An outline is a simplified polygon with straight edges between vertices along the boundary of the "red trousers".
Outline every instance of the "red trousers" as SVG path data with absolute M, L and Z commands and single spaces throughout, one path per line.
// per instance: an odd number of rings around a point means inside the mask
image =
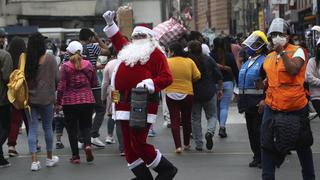
M 185 99 L 179 100 L 174 100 L 170 98 L 167 95 L 166 100 L 170 116 L 171 124 L 171 129 L 176 149 L 177 148 L 182 147 L 181 145 L 180 130 L 180 122 L 182 122 L 183 130 L 183 134 L 184 144 L 185 146 L 190 145 L 191 124 L 191 113 L 193 101 L 193 96 L 191 95 L 187 95 Z
M 9 134 L 8 137 L 8 141 L 7 145 L 10 146 L 16 146 L 17 143 L 16 143 L 19 132 L 19 129 L 22 122 L 23 121 L 25 122 L 27 133 L 28 131 L 28 122 L 24 114 L 24 110 L 17 110 L 16 108 L 12 107 L 11 113 L 10 128 Z
M 149 165 L 153 163 L 157 157 L 157 152 L 154 147 L 154 146 L 149 144 L 146 142 L 149 129 L 151 124 L 148 123 L 146 128 L 142 129 L 144 130 L 137 131 L 129 127 L 129 121 L 122 120 L 121 123 L 122 134 L 123 142 L 125 150 L 125 155 L 126 159 L 129 164 L 129 169 L 131 164 L 134 164 L 138 165 L 139 163 L 137 164 L 137 160 L 142 159 L 145 164 Z M 133 166 L 132 168 L 136 165 L 131 165 Z

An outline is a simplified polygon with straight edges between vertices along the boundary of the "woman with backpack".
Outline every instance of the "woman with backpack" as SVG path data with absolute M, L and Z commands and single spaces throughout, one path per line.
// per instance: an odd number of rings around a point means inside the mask
M 87 162 L 92 162 L 94 158 L 92 153 L 91 144 L 91 139 L 90 132 L 92 124 L 91 122 L 95 100 L 91 88 L 97 86 L 97 77 L 94 69 L 92 65 L 89 61 L 82 59 L 83 46 L 80 42 L 76 41 L 72 41 L 67 47 L 67 51 L 69 56 L 69 60 L 62 65 L 60 69 L 61 79 L 58 86 L 57 96 L 56 111 L 58 111 L 62 109 L 65 116 L 66 127 L 72 152 L 72 157 L 69 161 L 74 164 L 79 164 L 80 160 L 78 144 L 78 128 L 79 128 L 83 136 L 86 158 Z
M 57 85 L 59 78 L 58 68 L 57 63 L 54 56 L 49 55 L 45 54 L 46 50 L 45 45 L 45 41 L 46 37 L 39 33 L 35 33 L 30 36 L 28 40 L 26 59 L 25 74 L 28 85 L 29 91 L 29 105 L 31 108 L 31 118 L 28 118 L 29 126 L 29 137 L 28 135 L 29 150 L 32 156 L 31 171 L 37 171 L 41 169 L 40 163 L 37 157 L 37 141 L 39 116 L 40 116 L 45 136 L 46 147 L 47 153 L 46 166 L 49 167 L 55 166 L 58 163 L 59 159 L 57 156 L 53 156 L 52 152 L 53 146 L 53 132 L 52 128 L 53 114 L 53 107 L 55 100 L 55 93 Z
M 20 124 L 21 126 L 23 120 L 24 124 L 25 122 L 27 134 L 29 129 L 28 126 L 28 122 L 26 117 L 25 116 L 24 110 L 22 110 L 16 109 L 13 105 L 12 107 L 11 113 L 10 128 L 7 145 L 8 145 L 8 153 L 10 157 L 15 157 L 19 155 L 15 147 L 17 143 L 17 139 L 19 132 Z M 9 47 L 8 51 L 10 54 L 12 58 L 13 64 L 13 70 L 18 69 L 19 65 L 20 55 L 26 51 L 26 45 L 23 39 L 18 37 L 14 37 L 9 45 Z

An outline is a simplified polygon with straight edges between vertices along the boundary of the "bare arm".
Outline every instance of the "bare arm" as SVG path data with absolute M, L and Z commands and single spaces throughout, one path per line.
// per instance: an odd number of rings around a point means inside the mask
M 300 70 L 304 63 L 304 60 L 302 58 L 298 57 L 292 58 L 292 59 L 288 57 L 289 56 L 285 53 L 284 52 L 281 56 L 283 60 L 286 71 L 291 75 L 295 75 L 299 73 Z M 283 51 L 284 51 L 284 48 L 280 46 L 278 46 L 275 48 L 278 54 Z

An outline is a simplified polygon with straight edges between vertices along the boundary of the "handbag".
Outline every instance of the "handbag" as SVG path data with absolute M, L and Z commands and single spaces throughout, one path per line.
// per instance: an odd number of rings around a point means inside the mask
M 141 130 L 145 128 L 147 123 L 147 116 L 148 112 L 147 108 L 148 104 L 148 90 L 145 88 L 133 88 L 131 91 L 131 106 L 130 113 L 129 126 L 134 129 L 139 130 Z

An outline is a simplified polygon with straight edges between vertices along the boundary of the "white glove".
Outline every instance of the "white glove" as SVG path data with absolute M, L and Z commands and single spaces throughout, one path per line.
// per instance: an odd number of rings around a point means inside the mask
M 142 88 L 147 88 L 150 94 L 153 94 L 155 90 L 154 84 L 152 79 L 146 79 L 142 81 L 143 82 L 138 83 L 136 87 L 139 88 L 139 87 Z
M 112 25 L 114 23 L 115 11 L 106 11 L 103 15 L 103 17 L 105 20 L 108 26 L 109 24 L 109 26 Z

